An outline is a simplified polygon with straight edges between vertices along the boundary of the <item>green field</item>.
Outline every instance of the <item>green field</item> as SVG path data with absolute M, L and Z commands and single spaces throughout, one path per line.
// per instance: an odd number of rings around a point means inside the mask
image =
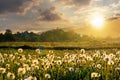
M 50 49 L 61 49 L 61 48 L 65 49 L 63 48 L 68 49 L 76 49 L 74 48 L 79 49 L 83 48 L 86 49 L 107 49 L 118 48 L 119 50 L 120 46 L 120 41 L 84 41 L 80 42 L 0 42 L 0 48 L 4 47 L 7 48 L 5 47 L 10 48 L 12 47 L 13 48 L 19 47 L 17 48 L 21 47 L 26 46 L 29 48 L 30 46 L 30 48 L 34 48 L 34 49 L 42 46 L 43 47 L 47 49 L 47 48 Z
M 41 50 L 37 49 L 33 50 L 27 50 L 29 49 L 24 50 L 20 48 L 18 50 L 14 49 L 0 49 L 0 80 L 120 80 L 120 75 L 119 77 L 120 71 L 120 52 L 118 49 L 100 50 L 87 50 L 87 51 L 83 49 L 79 50 Z
M 120 46 L 119 42 L 111 42 L 113 43 L 107 42 L 104 41 L 104 42 L 100 41 L 102 42 L 4 42 L 0 43 L 0 80 L 120 80 L 120 75 L 119 77 L 120 71 Z M 26 49 L 21 49 L 24 48 Z M 41 48 L 42 46 L 42 50 Z

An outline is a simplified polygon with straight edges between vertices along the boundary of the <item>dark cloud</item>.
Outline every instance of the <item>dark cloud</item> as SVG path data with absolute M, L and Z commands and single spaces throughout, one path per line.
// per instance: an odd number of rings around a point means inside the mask
M 120 13 L 118 13 L 114 15 L 114 17 L 109 18 L 108 21 L 116 20 L 120 19 Z
M 18 13 L 23 14 L 28 10 L 32 8 L 34 6 L 38 6 L 42 0 L 0 0 L 0 14 L 11 12 L 12 13 Z
M 71 5 L 80 6 L 89 5 L 92 0 L 58 0 L 60 1 L 67 5 Z
M 57 13 L 56 8 L 57 7 L 51 7 L 51 8 L 44 10 L 45 11 L 39 10 L 40 17 L 38 19 L 41 21 L 55 21 L 62 20 L 61 14 Z
M 110 21 L 120 19 L 117 17 L 112 17 L 106 20 Z

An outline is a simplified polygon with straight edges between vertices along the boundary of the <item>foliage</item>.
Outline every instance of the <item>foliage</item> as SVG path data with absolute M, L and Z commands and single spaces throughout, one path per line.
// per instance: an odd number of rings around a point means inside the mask
M 61 29 L 55 29 L 44 32 L 40 34 L 38 34 L 31 32 L 26 31 L 22 32 L 18 32 L 14 34 L 12 32 L 10 29 L 7 29 L 5 33 L 5 34 L 0 33 L 0 42 L 12 42 L 10 41 L 14 42 L 12 41 L 21 42 L 65 42 L 78 41 L 91 40 L 91 38 L 89 36 L 85 35 L 83 37 L 79 37 L 81 36 L 75 33 L 76 32 L 69 31 L 65 31 Z

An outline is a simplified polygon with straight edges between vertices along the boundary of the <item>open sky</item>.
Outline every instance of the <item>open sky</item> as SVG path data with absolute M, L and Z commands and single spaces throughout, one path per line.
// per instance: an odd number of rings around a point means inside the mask
M 94 34 L 99 36 L 102 35 L 111 36 L 109 35 L 115 36 L 119 36 L 120 34 L 119 29 L 120 31 L 120 0 L 0 0 L 0 32 L 2 32 L 6 30 L 6 29 L 10 29 L 14 32 L 19 31 L 25 31 L 25 30 L 37 32 L 41 32 L 52 29 L 57 28 L 57 27 L 60 28 L 66 29 L 73 30 L 79 33 L 84 34 L 94 35 Z M 96 14 L 102 15 L 102 16 L 105 20 L 103 25 L 104 27 L 100 29 L 97 29 L 90 24 L 93 19 L 92 16 L 93 16 L 97 17 L 98 15 Z

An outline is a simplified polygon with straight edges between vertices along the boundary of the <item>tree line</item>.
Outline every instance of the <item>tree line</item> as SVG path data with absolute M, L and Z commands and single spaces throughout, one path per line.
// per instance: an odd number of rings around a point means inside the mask
M 89 40 L 92 38 L 86 35 L 83 35 L 82 37 L 78 34 L 72 31 L 65 31 L 62 29 L 54 29 L 44 32 L 40 33 L 42 34 L 37 34 L 33 32 L 23 31 L 25 32 L 18 32 L 13 34 L 11 30 L 10 29 L 6 29 L 5 33 L 3 34 L 4 33 L 0 33 L 0 42 L 65 42 L 76 41 Z

